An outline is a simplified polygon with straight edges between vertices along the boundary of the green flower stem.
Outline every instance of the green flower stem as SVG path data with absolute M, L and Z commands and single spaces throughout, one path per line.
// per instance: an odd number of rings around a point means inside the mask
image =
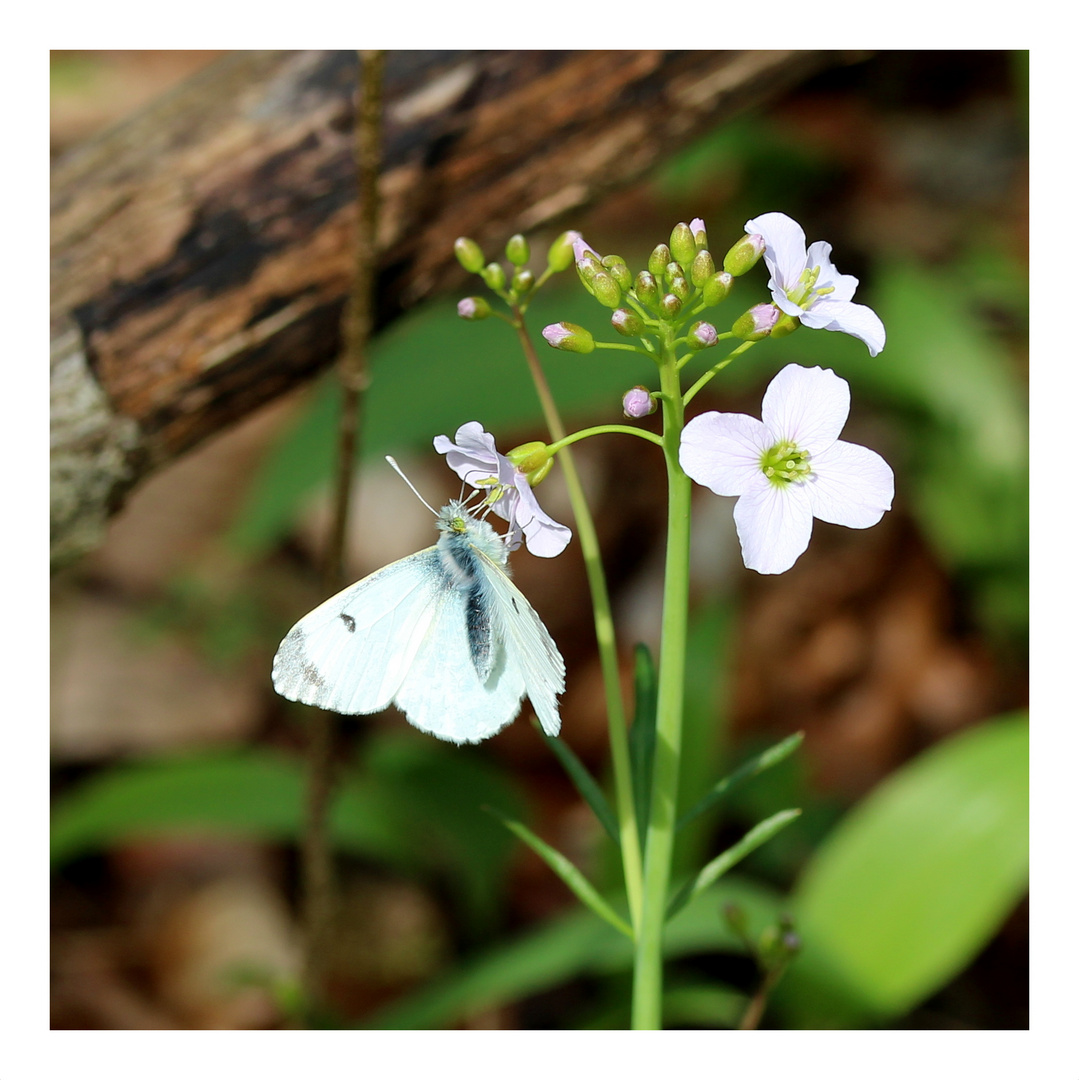
M 570 449 L 564 447 L 557 451 L 573 509 L 592 599 L 597 641 L 607 704 L 609 732 L 624 876 L 631 919 L 635 932 L 641 920 L 642 890 L 641 850 L 635 811 L 626 719 L 612 612 L 595 528 Z M 519 308 L 513 308 L 519 337 L 552 439 L 556 444 L 567 438 L 565 430 Z
M 662 1022 L 662 941 L 674 843 L 680 761 L 688 617 L 691 481 L 681 469 L 678 458 L 679 443 L 684 421 L 684 407 L 670 331 L 663 345 L 660 374 L 664 422 L 663 447 L 668 471 L 668 528 L 657 697 L 657 719 L 650 818 L 645 847 L 642 914 L 637 934 L 634 966 L 632 1022 L 633 1029 L 658 1030 Z
M 635 435 L 662 446 L 663 442 L 662 437 L 651 432 L 626 425 L 600 425 L 582 430 L 566 436 L 547 447 L 549 452 L 557 452 L 574 443 L 597 434 L 618 433 Z
M 595 341 L 595 349 L 601 349 L 627 351 L 631 351 L 654 359 L 653 354 L 649 352 L 643 347 L 626 343 Z
M 736 358 L 757 343 L 753 341 L 745 341 L 725 358 L 702 375 L 686 392 L 683 398 L 683 404 L 687 405 L 698 392 L 720 371 L 727 366 Z

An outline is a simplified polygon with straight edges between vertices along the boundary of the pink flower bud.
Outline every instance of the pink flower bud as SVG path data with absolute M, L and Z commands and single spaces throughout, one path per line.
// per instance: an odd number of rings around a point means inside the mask
M 549 345 L 560 350 L 584 354 L 591 353 L 595 347 L 594 339 L 589 331 L 575 324 L 563 321 L 559 323 L 551 324 L 543 328 L 542 335 Z
M 642 386 L 636 386 L 625 393 L 622 402 L 624 415 L 628 418 L 641 418 L 654 412 L 656 408 L 656 403 L 646 388 Z
M 696 324 L 691 330 L 689 335 L 692 340 L 693 347 L 702 349 L 713 346 L 717 343 L 718 335 L 716 328 L 710 323 L 702 321 Z

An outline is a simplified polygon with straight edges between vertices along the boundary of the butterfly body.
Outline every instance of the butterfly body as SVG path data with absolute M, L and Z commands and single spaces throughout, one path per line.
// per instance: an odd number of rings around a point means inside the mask
M 459 743 L 476 742 L 495 734 L 515 718 L 527 693 L 545 731 L 552 736 L 560 729 L 557 696 L 564 688 L 564 661 L 541 620 L 509 578 L 507 545 L 487 522 L 470 516 L 462 502 L 452 501 L 438 513 L 439 543 L 382 568 L 324 602 L 298 622 L 281 643 L 273 663 L 274 688 L 286 698 L 347 715 L 374 713 L 394 703 L 413 725 L 440 738 Z

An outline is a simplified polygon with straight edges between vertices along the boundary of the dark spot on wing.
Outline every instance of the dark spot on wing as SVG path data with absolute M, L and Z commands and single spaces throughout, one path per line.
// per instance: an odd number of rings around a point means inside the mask
M 343 622 L 347 630 L 351 633 L 355 632 L 356 626 L 355 619 L 351 616 L 345 613 L 341 613 L 339 617 Z
M 519 613 L 519 608 L 516 601 L 515 597 L 511 595 L 510 599 L 513 607 L 515 611 Z

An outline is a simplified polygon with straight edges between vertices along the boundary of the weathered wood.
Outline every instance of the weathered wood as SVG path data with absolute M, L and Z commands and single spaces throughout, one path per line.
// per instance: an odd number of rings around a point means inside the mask
M 108 516 L 136 480 L 327 365 L 337 352 L 341 308 L 350 283 L 355 195 L 352 143 L 356 54 L 351 52 L 246 52 L 229 55 L 147 110 L 59 159 L 52 177 L 53 565 L 68 561 L 97 544 Z M 568 214 L 644 174 L 666 152 L 737 112 L 837 61 L 834 54 L 813 51 L 627 52 L 390 53 L 387 66 L 378 325 L 433 293 L 463 280 L 451 249 L 459 234 L 498 243 L 514 232 L 563 224 Z

